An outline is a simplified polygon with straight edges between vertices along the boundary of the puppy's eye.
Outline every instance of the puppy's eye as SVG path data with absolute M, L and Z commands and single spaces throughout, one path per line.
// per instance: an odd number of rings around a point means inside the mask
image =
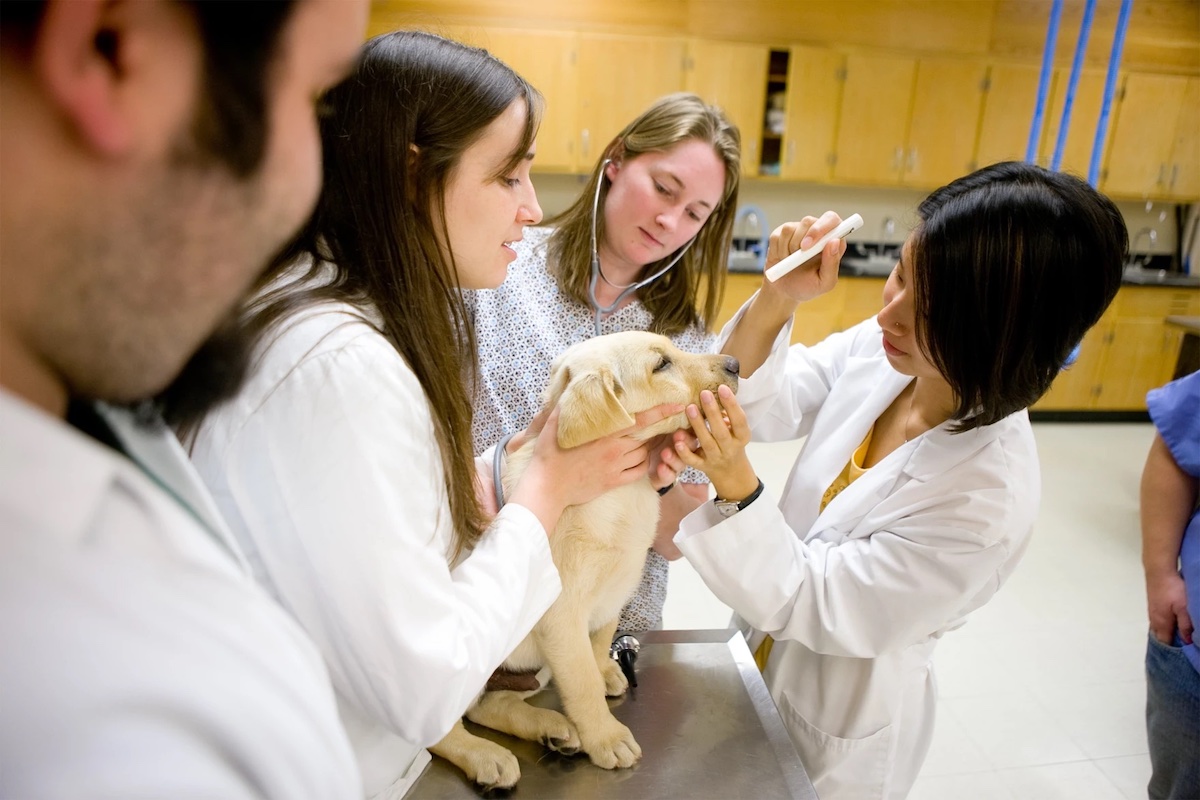
M 672 365 L 670 358 L 664 355 L 659 362 L 655 367 L 653 371 L 654 373 L 660 372 L 668 368 Z

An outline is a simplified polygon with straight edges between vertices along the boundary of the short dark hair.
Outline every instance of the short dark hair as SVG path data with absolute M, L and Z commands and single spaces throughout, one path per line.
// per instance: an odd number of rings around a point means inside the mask
M 934 191 L 918 207 L 921 222 L 914 235 L 911 253 L 917 333 L 930 359 L 955 391 L 959 404 L 954 414 L 959 432 L 992 423 L 1037 401 L 1049 388 L 1071 352 L 1112 301 L 1120 284 L 1129 239 L 1123 218 L 1113 202 L 1078 177 L 1019 162 L 1003 162 L 984 168 Z
M 256 0 L 252 2 L 203 2 L 199 0 L 177 0 L 193 14 L 204 46 L 204 77 L 193 126 L 193 142 L 196 154 L 223 164 L 237 177 L 247 177 L 257 169 L 264 155 L 269 131 L 266 97 L 270 78 L 270 67 L 276 57 L 280 35 L 296 4 L 296 0 Z M 45 9 L 45 0 L 5 0 L 0 6 L 0 28 L 4 46 L 27 49 L 34 39 Z

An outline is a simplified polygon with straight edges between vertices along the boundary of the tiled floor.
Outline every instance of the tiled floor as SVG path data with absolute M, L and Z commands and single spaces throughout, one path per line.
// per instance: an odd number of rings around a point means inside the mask
M 944 636 L 935 655 L 940 701 L 935 741 L 910 800 L 1117 800 L 1145 797 L 1149 770 L 1144 724 L 1144 678 L 1142 668 L 1147 630 L 1138 527 L 1138 494 L 1141 470 L 1153 435 L 1150 424 L 1035 424 L 1043 474 L 1043 501 L 1033 540 L 1021 565 L 1001 592 L 960 629 Z M 712 595 L 685 560 L 673 562 L 663 624 L 668 629 L 724 628 L 730 611 Z M 781 488 L 798 447 L 797 443 L 752 445 L 752 458 L 765 482 L 775 492 Z

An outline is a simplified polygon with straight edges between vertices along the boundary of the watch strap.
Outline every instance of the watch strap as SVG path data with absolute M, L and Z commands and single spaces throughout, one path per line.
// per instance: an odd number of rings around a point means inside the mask
M 744 509 L 760 496 L 764 488 L 763 482 L 759 478 L 757 487 L 751 494 L 739 501 L 724 500 L 718 497 L 714 499 L 715 506 L 720 515 L 727 518 Z
M 740 511 L 744 509 L 748 506 L 760 496 L 764 489 L 764 484 L 760 478 L 756 488 L 752 493 L 742 500 L 737 503 L 737 510 Z

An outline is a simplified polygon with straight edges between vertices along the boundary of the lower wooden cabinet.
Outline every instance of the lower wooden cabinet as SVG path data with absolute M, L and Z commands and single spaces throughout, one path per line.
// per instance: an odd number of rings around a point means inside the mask
M 1059 374 L 1050 391 L 1032 408 L 1039 410 L 1145 411 L 1146 392 L 1171 380 L 1182 341 L 1182 332 L 1164 322 L 1171 315 L 1200 315 L 1200 290 L 1189 288 L 1124 286 L 1099 322 L 1086 335 L 1076 362 Z M 847 278 L 840 279 L 834 290 L 798 307 L 793 324 L 792 342 L 814 345 L 833 333 L 851 327 L 881 310 L 884 278 Z M 717 325 L 718 331 L 762 284 L 761 274 L 729 274 Z
M 848 328 L 876 314 L 882 307 L 883 278 L 841 278 L 833 290 L 798 307 L 794 320 L 791 341 L 808 345 L 816 344 L 831 334 Z M 724 325 L 761 285 L 762 275 L 733 273 L 728 276 L 724 297 L 718 317 L 717 329 Z
M 1182 342 L 1182 331 L 1164 323 L 1168 315 L 1200 315 L 1200 291 L 1194 288 L 1126 286 L 1120 289 L 1116 298 L 1106 313 L 1086 336 L 1077 362 L 1062 372 L 1047 395 L 1032 408 L 1039 410 L 1145 411 L 1145 394 L 1171 380 Z

